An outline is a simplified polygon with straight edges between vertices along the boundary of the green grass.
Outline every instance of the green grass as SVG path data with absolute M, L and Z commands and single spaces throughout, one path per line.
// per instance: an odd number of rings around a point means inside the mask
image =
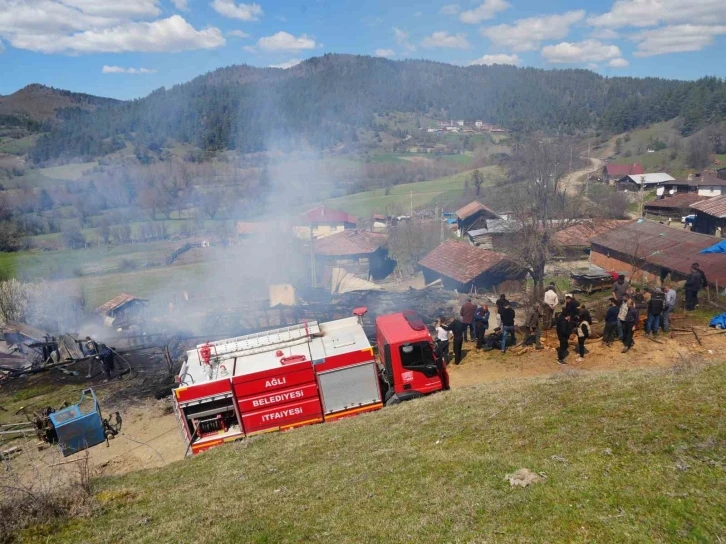
M 48 178 L 62 180 L 68 180 L 72 181 L 80 179 L 83 175 L 98 165 L 97 161 L 96 162 L 80 163 L 70 164 L 54 167 L 39 169 L 40 173 Z
M 384 188 L 327 200 L 324 203 L 331 208 L 343 211 L 363 217 L 376 213 L 408 213 L 411 203 L 411 192 L 413 192 L 413 205 L 414 209 L 431 203 L 437 200 L 449 200 L 453 193 L 460 195 L 467 181 L 471 176 L 471 171 L 466 171 L 454 175 L 423 182 L 397 185 L 391 188 L 387 196 Z M 501 171 L 496 167 L 479 168 L 485 178 L 485 183 L 490 184 L 501 177 Z
M 27 153 L 34 144 L 39 135 L 32 135 L 17 139 L 9 138 L 4 140 L 0 145 L 0 153 L 5 153 L 15 155 L 22 155 Z
M 248 442 L 220 447 L 200 456 L 156 469 L 94 481 L 100 507 L 93 516 L 26 530 L 20 540 L 58 543 L 165 542 L 349 542 L 353 543 L 404 542 L 718 542 L 726 525 L 726 480 L 724 476 L 726 364 L 694 367 L 683 364 L 670 369 L 584 375 L 571 370 L 548 379 L 518 381 L 457 390 L 343 421 L 259 437 Z M 523 489 L 510 487 L 504 476 L 522 468 L 546 474 L 546 481 Z

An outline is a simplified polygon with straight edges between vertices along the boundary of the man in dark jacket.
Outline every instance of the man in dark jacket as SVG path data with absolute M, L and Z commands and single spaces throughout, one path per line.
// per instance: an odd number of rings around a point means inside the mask
M 647 305 L 647 318 L 645 330 L 646 337 L 651 333 L 656 336 L 661 325 L 661 321 L 663 316 L 664 304 L 664 297 L 662 292 L 656 291 L 651 297 Z
M 567 313 L 563 311 L 559 315 L 557 320 L 556 329 L 559 342 L 559 347 L 557 351 L 557 363 L 561 365 L 566 364 L 565 360 L 568 354 L 568 348 L 569 338 L 572 332 L 571 325 L 571 316 Z
M 613 297 L 621 304 L 623 296 L 627 294 L 629 288 L 629 284 L 624 275 L 619 274 L 617 279 L 613 286 Z
M 508 303 L 505 294 L 501 294 L 499 299 L 497 299 L 496 304 L 497 312 L 496 310 L 497 316 L 497 323 L 498 327 L 501 327 L 501 311 L 504 307 L 505 303 Z
M 460 319 L 454 319 L 448 326 L 443 328 L 451 331 L 453 335 L 453 347 L 455 360 L 453 361 L 456 365 L 460 364 L 462 357 L 462 348 L 465 334 L 467 327 Z
M 701 288 L 705 288 L 707 285 L 707 281 L 704 273 L 701 271 L 698 263 L 693 263 L 689 274 L 686 279 L 685 288 L 685 310 L 695 310 L 698 303 L 698 293 Z
M 605 326 L 603 334 L 603 342 L 609 347 L 612 343 L 617 333 L 619 308 L 617 300 L 614 297 L 609 299 L 609 305 L 605 317 Z
M 565 302 L 563 308 L 563 312 L 569 315 L 571 319 L 571 323 L 575 324 L 578 320 L 579 316 L 579 309 L 580 303 L 576 300 L 572 294 L 565 294 Z
M 500 315 L 502 323 L 502 332 L 503 336 L 501 349 L 502 353 L 506 353 L 506 346 L 510 335 L 511 335 L 512 343 L 514 343 L 514 335 L 515 329 L 514 325 L 515 315 L 515 311 L 511 307 L 509 301 L 505 300 L 505 304 L 501 311 Z
M 621 353 L 627 353 L 634 345 L 633 337 L 639 318 L 639 312 L 634 301 L 632 299 L 628 301 L 628 310 L 623 325 L 623 340 L 624 348 Z
M 528 313 L 526 318 L 525 325 L 530 336 L 534 336 L 535 344 L 537 350 L 543 349 L 540 341 L 541 337 L 540 321 L 541 315 L 541 308 L 539 303 L 535 303 L 532 308 Z
M 474 327 L 473 325 L 475 314 L 477 307 L 472 303 L 471 298 L 467 298 L 466 302 L 462 306 L 460 310 L 461 321 L 467 326 L 464 333 L 464 341 L 467 341 L 467 329 L 470 334 L 472 342 L 475 338 Z

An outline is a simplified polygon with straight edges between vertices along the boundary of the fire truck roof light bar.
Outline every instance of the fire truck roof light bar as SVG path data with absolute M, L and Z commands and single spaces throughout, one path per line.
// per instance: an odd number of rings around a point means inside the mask
M 234 353 L 241 355 L 245 355 L 244 351 L 250 353 L 253 349 L 257 353 L 261 351 L 267 351 L 272 348 L 284 345 L 291 345 L 290 343 L 302 340 L 304 342 L 309 341 L 309 336 L 320 334 L 320 327 L 316 320 L 307 323 L 238 337 L 214 342 L 210 342 L 210 346 L 215 346 L 216 355 L 224 355 Z M 196 349 L 200 349 L 204 344 L 199 344 Z

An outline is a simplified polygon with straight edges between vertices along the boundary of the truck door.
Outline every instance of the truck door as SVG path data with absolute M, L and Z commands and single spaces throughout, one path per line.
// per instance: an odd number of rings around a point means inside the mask
M 445 389 L 445 383 L 448 381 L 437 364 L 431 342 L 425 341 L 400 344 L 395 347 L 397 357 L 392 357 L 393 369 L 396 376 L 394 380 L 395 391 L 399 396 L 408 392 L 415 392 L 426 394 Z M 443 373 L 447 372 L 444 367 Z

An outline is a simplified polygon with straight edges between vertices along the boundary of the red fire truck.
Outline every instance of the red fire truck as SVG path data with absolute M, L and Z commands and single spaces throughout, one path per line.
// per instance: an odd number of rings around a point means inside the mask
M 175 410 L 187 445 L 187 453 L 196 454 L 217 445 L 261 433 L 288 429 L 337 419 L 379 409 L 385 404 L 392 404 L 449 388 L 445 362 L 435 353 L 431 337 L 422 319 L 410 310 L 376 318 L 376 331 L 379 359 L 377 360 L 362 326 L 363 308 L 355 311 L 357 316 L 325 323 L 309 322 L 289 327 L 203 344 L 189 351 L 177 379 L 180 385 L 174 391 Z

